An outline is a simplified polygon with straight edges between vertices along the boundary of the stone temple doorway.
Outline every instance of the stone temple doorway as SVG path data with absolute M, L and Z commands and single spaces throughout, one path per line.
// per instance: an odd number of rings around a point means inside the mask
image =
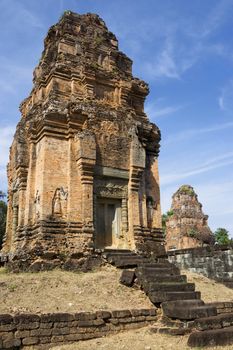
M 96 248 L 118 248 L 118 244 L 121 233 L 121 199 L 114 199 L 102 198 L 97 200 L 96 221 Z

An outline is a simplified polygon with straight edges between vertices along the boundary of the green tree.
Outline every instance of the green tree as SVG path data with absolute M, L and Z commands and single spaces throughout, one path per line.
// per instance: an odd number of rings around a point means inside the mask
M 165 236 L 166 234 L 166 223 L 169 217 L 173 215 L 174 214 L 172 210 L 168 211 L 166 213 L 162 215 L 162 229 Z
M 215 239 L 218 244 L 229 244 L 231 241 L 229 237 L 229 232 L 224 228 L 218 228 L 214 233 Z
M 2 248 L 2 244 L 4 235 L 5 234 L 6 226 L 7 206 L 5 202 L 4 199 L 6 197 L 5 193 L 1 190 L 0 191 L 0 249 Z

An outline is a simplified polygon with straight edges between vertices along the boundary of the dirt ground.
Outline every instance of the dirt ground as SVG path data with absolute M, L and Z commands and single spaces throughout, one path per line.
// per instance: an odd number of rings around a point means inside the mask
M 149 327 L 144 328 L 132 331 L 121 333 L 107 337 L 90 340 L 83 342 L 75 343 L 71 345 L 58 346 L 50 349 L 53 350 L 133 350 L 188 350 L 193 349 L 187 346 L 188 335 L 186 336 L 173 336 L 158 334 L 151 333 Z M 233 345 L 228 346 L 220 347 L 213 347 L 207 349 L 211 350 L 233 350 Z M 201 348 L 192 348 L 196 350 L 201 350 Z
M 23 273 L 17 274 L 7 273 L 5 269 L 0 269 L 0 290 L 1 294 L 0 313 L 35 312 L 35 313 L 60 312 L 94 311 L 102 309 L 110 310 L 115 309 L 148 308 L 153 306 L 143 292 L 137 289 L 126 287 L 118 283 L 122 271 L 110 266 L 105 266 L 95 271 L 87 273 L 79 273 L 56 270 L 46 272 L 34 273 Z M 188 281 L 196 283 L 196 290 L 201 291 L 202 298 L 205 302 L 224 301 L 233 301 L 233 289 L 230 289 L 221 284 L 200 275 L 186 271 L 181 271 L 188 276 Z
M 160 334 L 155 334 L 150 331 L 150 327 L 146 327 L 141 329 L 121 333 L 104 338 L 100 338 L 72 344 L 55 347 L 53 350 L 122 350 L 171 350 L 190 350 L 190 347 L 187 346 L 188 336 L 172 336 Z M 194 282 L 196 285 L 196 290 L 201 290 L 202 298 L 205 302 L 224 301 L 233 301 L 233 290 L 228 288 L 223 285 L 198 274 L 186 271 L 182 271 L 182 274 L 186 274 L 189 282 Z M 207 348 L 213 350 L 233 350 L 233 345 L 228 345 L 230 346 L 215 347 Z M 200 350 L 202 348 L 195 348 L 196 350 Z
M 69 272 L 58 270 L 36 273 L 25 273 L 15 274 L 7 273 L 5 269 L 0 269 L 0 290 L 1 294 L 0 313 L 34 312 L 38 313 L 61 312 L 95 311 L 102 309 L 108 310 L 115 309 L 148 308 L 152 307 L 152 305 L 142 291 L 120 285 L 118 282 L 122 271 L 110 266 L 105 266 L 95 271 L 87 273 L 81 273 Z M 187 342 L 188 336 L 172 336 L 152 333 L 149 326 L 138 330 L 129 331 L 114 335 L 104 338 L 100 338 L 68 345 L 58 346 L 53 350 L 132 350 L 184 350 L 188 349 Z M 224 301 L 233 301 L 233 290 L 200 275 L 186 271 L 181 271 L 188 276 L 188 281 L 196 283 L 196 290 L 201 291 L 202 298 L 205 302 Z M 233 345 L 231 346 L 211 348 L 218 350 L 233 350 Z
M 199 274 L 190 272 L 186 270 L 184 270 L 180 273 L 187 275 L 188 278 L 188 282 L 191 282 L 195 283 L 196 289 L 197 291 L 201 291 L 201 296 L 202 300 L 206 302 L 206 303 L 220 301 L 233 301 L 233 289 L 228 288 L 222 284 L 209 279 Z
M 136 308 L 149 308 L 153 306 L 142 291 L 124 286 L 118 282 L 122 271 L 110 266 L 105 266 L 93 272 L 85 273 L 79 273 L 56 270 L 46 272 L 32 273 L 21 273 L 17 274 L 7 273 L 5 269 L 0 269 L 0 292 L 1 298 L 0 309 L 0 313 L 6 313 L 28 312 L 39 313 L 62 312 L 71 312 L 105 310 L 113 310 Z

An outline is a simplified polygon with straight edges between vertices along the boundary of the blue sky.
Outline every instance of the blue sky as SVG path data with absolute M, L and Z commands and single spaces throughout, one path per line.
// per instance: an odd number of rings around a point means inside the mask
M 150 86 L 150 94 L 146 103 L 146 110 L 150 119 L 160 127 L 162 134 L 161 151 L 159 160 L 162 204 L 163 213 L 170 208 L 172 194 L 183 184 L 193 185 L 198 194 L 205 213 L 209 215 L 209 225 L 213 231 L 218 227 L 225 227 L 233 234 L 233 68 L 233 37 L 232 33 L 233 13 L 233 0 L 197 0 L 193 1 L 181 0 L 55 0 L 0 0 L 0 29 L 1 33 L 0 53 L 0 189 L 6 190 L 6 165 L 8 158 L 8 150 L 16 125 L 20 117 L 18 107 L 20 103 L 29 93 L 32 86 L 32 72 L 39 60 L 43 47 L 43 40 L 49 27 L 56 22 L 64 10 L 71 10 L 79 13 L 94 12 L 99 14 L 119 39 L 120 49 L 134 60 L 133 70 L 135 75 L 147 81 Z

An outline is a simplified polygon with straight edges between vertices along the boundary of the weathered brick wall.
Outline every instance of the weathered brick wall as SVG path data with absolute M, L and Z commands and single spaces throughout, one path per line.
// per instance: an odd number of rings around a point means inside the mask
M 46 347 L 46 344 L 53 345 L 101 337 L 110 334 L 125 330 L 139 328 L 154 322 L 157 320 L 156 309 L 133 309 L 134 310 L 103 311 L 99 311 L 92 313 L 80 312 L 82 313 L 65 313 L 43 314 L 39 315 L 35 314 L 22 314 L 16 315 L 4 314 L 0 315 L 0 349 L 14 349 L 12 348 L 22 349 L 28 346 L 34 346 L 40 348 Z
M 202 274 L 209 278 L 228 283 L 228 287 L 233 287 L 233 245 L 226 246 L 222 245 L 222 246 L 217 245 L 215 246 L 211 246 L 195 248 L 186 249 L 180 250 L 168 251 L 169 261 L 176 264 L 179 268 Z

